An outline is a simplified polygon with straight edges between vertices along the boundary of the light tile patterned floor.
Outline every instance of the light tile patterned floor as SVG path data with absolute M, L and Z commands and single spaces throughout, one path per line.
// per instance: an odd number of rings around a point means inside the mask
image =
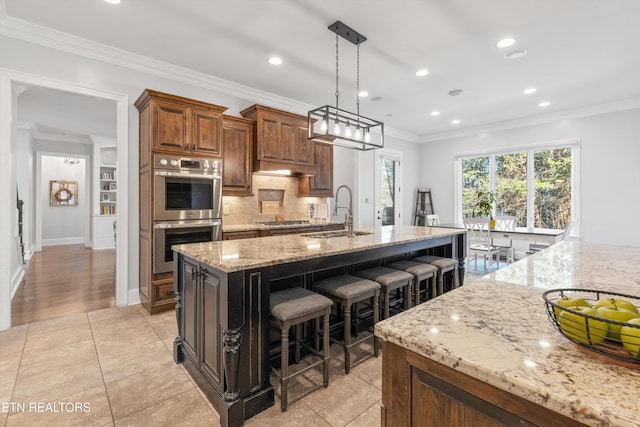
M 172 341 L 176 334 L 175 316 L 173 312 L 150 316 L 139 305 L 123 308 L 112 308 L 51 320 L 22 325 L 0 333 L 0 426 L 196 426 L 219 425 L 219 416 L 184 370 L 172 361 Z M 370 426 L 380 424 L 381 373 L 381 358 L 365 360 L 353 368 L 348 376 L 344 374 L 341 348 L 333 346 L 330 386 L 323 388 L 321 374 L 314 369 L 299 377 L 290 388 L 289 408 L 284 414 L 280 411 L 279 390 L 276 380 L 276 405 L 247 421 L 247 426 Z M 2 407 L 2 402 L 23 403 L 36 402 L 53 403 L 90 403 L 90 412 L 60 412 L 12 411 Z
M 140 305 L 121 308 L 112 308 L 51 320 L 22 325 L 0 333 L 0 426 L 219 426 L 219 416 L 181 366 L 172 361 L 172 342 L 176 335 L 175 313 L 171 312 L 150 316 Z M 276 389 L 276 405 L 246 421 L 247 426 L 261 427 L 300 426 L 308 427 L 325 426 L 369 427 L 380 425 L 381 369 L 382 358 L 364 358 L 371 347 L 364 344 L 355 353 L 355 363 L 349 375 L 344 374 L 342 348 L 331 346 L 332 362 L 329 388 L 323 388 L 320 370 L 311 370 L 293 380 L 290 386 L 288 411 L 280 411 L 279 387 L 273 375 L 271 380 Z M 62 412 L 10 411 L 1 402 L 24 403 L 35 402 L 54 403 L 59 402 L 90 403 L 90 412 Z M 465 283 L 481 280 L 479 276 L 466 274 Z

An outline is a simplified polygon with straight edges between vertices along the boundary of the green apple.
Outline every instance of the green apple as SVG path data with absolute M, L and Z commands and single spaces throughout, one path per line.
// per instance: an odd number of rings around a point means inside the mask
M 609 306 L 603 306 L 596 309 L 600 316 L 605 319 L 621 322 L 627 322 L 632 319 L 640 317 L 636 312 L 622 308 L 616 308 Z M 620 330 L 623 325 L 617 325 L 612 323 L 608 323 L 608 338 L 612 339 L 619 342 L 620 340 Z
M 637 357 L 640 349 L 640 329 L 630 326 L 622 326 L 620 332 L 621 340 L 624 347 L 629 353 L 635 357 Z M 640 325 L 640 318 L 636 318 L 629 321 L 628 323 L 636 325 Z
M 584 344 L 594 344 L 602 342 L 608 334 L 608 324 L 605 320 L 589 319 L 575 312 L 579 312 L 585 314 L 597 317 L 599 315 L 596 309 L 589 307 L 574 307 L 562 311 L 558 318 L 559 325 L 563 332 L 571 339 Z
M 601 298 L 592 306 L 596 309 L 606 306 L 612 307 L 623 308 L 634 312 L 640 315 L 640 312 L 636 306 L 630 302 L 620 298 Z
M 592 307 L 586 300 L 577 297 L 569 298 L 565 296 L 561 296 L 563 297 L 554 302 L 558 306 L 571 308 L 578 307 Z M 554 306 L 554 310 L 556 317 L 559 316 L 562 309 Z

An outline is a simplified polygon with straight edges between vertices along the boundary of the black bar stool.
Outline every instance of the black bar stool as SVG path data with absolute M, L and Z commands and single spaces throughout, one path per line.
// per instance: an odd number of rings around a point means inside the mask
M 281 330 L 281 361 L 280 374 L 274 367 L 273 371 L 281 384 L 281 410 L 286 412 L 288 401 L 288 385 L 290 379 L 322 363 L 323 367 L 323 385 L 327 388 L 329 381 L 329 362 L 330 358 L 329 347 L 329 318 L 333 302 L 326 297 L 302 288 L 291 288 L 276 292 L 270 294 L 270 313 L 272 318 Z M 316 331 L 319 331 L 319 319 L 323 318 L 323 352 L 317 351 L 319 346 L 319 337 L 316 333 L 316 349 L 308 348 L 313 353 L 322 359 L 292 373 L 289 373 L 289 329 L 295 325 L 295 362 L 298 363 L 300 359 L 300 349 L 301 341 L 300 326 L 303 322 L 315 319 Z
M 351 309 L 354 304 L 368 299 L 372 299 L 373 315 L 373 326 L 379 321 L 379 300 L 380 284 L 376 282 L 348 275 L 340 275 L 317 281 L 313 285 L 313 289 L 317 292 L 342 305 L 344 314 L 344 339 L 341 341 L 335 341 L 344 348 L 345 360 L 345 373 L 349 374 L 351 365 L 350 355 L 350 351 L 352 347 L 370 338 L 369 335 L 356 341 L 351 341 Z M 378 355 L 378 344 L 376 335 L 372 334 L 373 340 L 373 353 L 376 358 Z
M 414 276 L 414 283 L 413 281 L 415 305 L 421 304 L 420 291 L 420 284 L 425 280 L 426 300 L 428 299 L 429 288 L 431 288 L 431 293 L 432 297 L 436 295 L 436 277 L 438 272 L 438 268 L 430 264 L 405 260 L 392 263 L 386 265 L 386 267 L 407 272 Z

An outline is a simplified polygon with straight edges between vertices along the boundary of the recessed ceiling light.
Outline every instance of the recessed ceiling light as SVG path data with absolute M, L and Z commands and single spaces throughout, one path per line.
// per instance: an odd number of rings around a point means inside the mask
M 543 101 L 539 103 L 538 106 L 542 108 L 546 107 L 550 105 L 550 102 L 548 101 Z
M 378 96 L 371 98 L 371 101 L 377 102 L 382 100 L 382 97 Z
M 369 93 L 367 91 L 363 90 L 364 91 L 360 91 L 358 94 L 359 97 L 365 97 L 369 96 Z
M 448 95 L 451 96 L 457 96 L 463 93 L 463 90 L 459 89 L 455 89 L 448 92 Z
M 425 76 L 429 74 L 429 71 L 426 69 L 419 69 L 415 74 L 420 77 Z
M 440 115 L 440 112 L 436 110 L 433 111 L 429 114 L 432 116 L 436 116 Z
M 504 56 L 506 60 L 507 59 L 517 59 L 522 57 L 526 55 L 527 53 L 527 51 L 523 49 L 519 49 L 517 50 L 511 51 Z
M 107 3 L 112 4 L 120 4 L 120 0 L 103 0 Z
M 456 125 L 460 123 L 460 120 L 458 119 L 454 119 L 451 121 L 451 125 L 452 124 Z
M 514 44 L 515 44 L 515 39 L 511 38 L 506 38 L 501 40 L 497 43 L 497 47 L 499 48 L 503 48 L 511 46 Z
M 272 57 L 268 60 L 271 65 L 280 65 L 284 62 L 283 61 L 281 58 L 277 57 Z
M 528 95 L 535 93 L 537 90 L 536 88 L 530 87 L 532 88 L 528 88 L 523 91 L 523 94 Z

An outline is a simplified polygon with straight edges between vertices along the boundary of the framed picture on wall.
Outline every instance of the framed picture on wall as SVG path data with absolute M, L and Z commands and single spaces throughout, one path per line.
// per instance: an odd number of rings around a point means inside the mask
M 54 207 L 61 206 L 74 206 L 78 205 L 78 185 L 77 181 L 55 180 L 50 180 L 50 206 Z

